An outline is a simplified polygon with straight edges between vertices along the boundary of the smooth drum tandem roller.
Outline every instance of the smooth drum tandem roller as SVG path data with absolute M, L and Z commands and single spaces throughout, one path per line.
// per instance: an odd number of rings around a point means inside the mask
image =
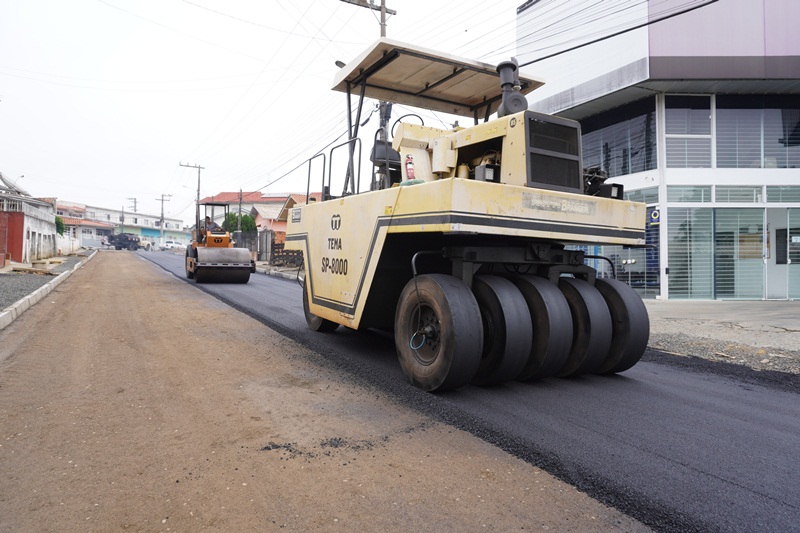
M 221 229 L 215 224 L 206 228 L 203 220 L 198 215 L 198 225 L 199 231 L 195 230 L 191 244 L 187 247 L 186 256 L 186 276 L 198 283 L 248 283 L 250 275 L 254 270 L 254 264 L 251 259 L 249 250 L 244 248 L 235 248 L 230 233 Z M 205 204 L 207 211 L 212 205 L 227 213 L 227 204 Z
M 645 205 L 621 199 L 621 186 L 583 182 L 579 123 L 528 111 L 523 94 L 542 84 L 534 79 L 520 76 L 515 60 L 502 63 L 498 68 L 383 39 L 337 73 L 334 89 L 360 93 L 359 109 L 365 97 L 475 117 L 475 126 L 445 130 L 413 123 L 394 124 L 392 143 L 376 140 L 373 181 L 369 192 L 358 191 L 355 153 L 358 118 L 347 121 L 355 127 L 344 150 L 351 158 L 342 196 L 331 196 L 331 175 L 321 178 L 322 199 L 292 208 L 288 221 L 286 248 L 303 251 L 305 273 L 303 303 L 309 328 L 328 333 L 339 327 L 393 329 L 400 365 L 412 384 L 429 391 L 443 391 L 467 385 L 491 386 L 510 381 L 622 372 L 635 364 L 644 353 L 649 337 L 649 320 L 642 299 L 627 285 L 612 278 L 604 278 L 586 262 L 588 245 L 593 251 L 604 245 L 644 246 Z M 479 124 L 494 112 L 499 116 Z
M 250 255 L 248 249 L 236 248 L 216 248 L 199 246 L 195 248 L 196 256 L 186 261 L 194 260 L 193 271 L 187 266 L 187 277 L 194 280 L 198 283 L 248 283 L 251 271 Z

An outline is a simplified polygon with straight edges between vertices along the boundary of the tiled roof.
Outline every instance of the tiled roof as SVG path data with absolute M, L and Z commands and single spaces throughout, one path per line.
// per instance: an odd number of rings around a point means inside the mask
M 284 202 L 279 203 L 263 204 L 255 204 L 250 212 L 254 211 L 263 218 L 268 219 L 277 219 L 283 207 Z
M 256 204 L 271 203 L 283 203 L 286 199 L 288 195 L 265 195 L 258 191 L 253 192 L 242 192 L 242 203 Z M 209 202 L 216 203 L 224 203 L 231 204 L 238 203 L 240 199 L 239 197 L 240 193 L 238 191 L 234 192 L 222 192 L 212 196 L 208 196 L 200 200 L 200 204 Z
M 61 218 L 66 226 L 79 226 L 99 228 L 106 229 L 112 229 L 116 226 L 114 224 L 92 220 L 83 219 L 79 218 L 69 217 L 62 216 Z
M 297 205 L 306 205 L 306 194 L 302 193 L 297 193 L 293 194 L 290 194 L 286 201 L 283 205 L 280 213 L 277 218 L 277 220 L 287 221 L 288 214 L 288 210 Z M 322 196 L 322 192 L 314 192 L 309 194 L 309 200 L 317 202 L 321 201 Z
M 306 203 L 306 194 L 302 193 L 297 194 L 291 194 L 290 197 L 294 202 L 294 204 L 298 204 L 302 205 Z M 322 196 L 322 192 L 315 192 L 309 194 L 311 201 L 317 201 L 317 202 L 321 201 Z
M 57 209 L 65 212 L 72 213 L 85 213 L 86 211 L 85 207 L 73 205 L 66 205 L 59 203 L 57 205 Z

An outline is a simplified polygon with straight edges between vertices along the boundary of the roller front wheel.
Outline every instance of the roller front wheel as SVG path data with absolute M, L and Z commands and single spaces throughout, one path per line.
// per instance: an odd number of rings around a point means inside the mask
M 478 304 L 471 290 L 460 280 L 451 276 L 439 274 L 419 275 L 408 282 L 401 293 L 395 313 L 395 343 L 401 368 L 413 385 L 427 391 L 442 391 L 455 389 L 469 383 L 480 366 L 483 341 L 483 328 Z
M 315 331 L 322 332 L 333 332 L 339 327 L 338 323 L 320 317 L 312 313 L 309 309 L 308 289 L 304 287 L 303 290 L 303 305 L 306 321 L 309 328 Z

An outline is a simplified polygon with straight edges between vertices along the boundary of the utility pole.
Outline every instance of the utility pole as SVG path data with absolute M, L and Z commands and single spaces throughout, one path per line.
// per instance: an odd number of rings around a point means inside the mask
M 199 231 L 200 217 L 199 211 L 200 189 L 200 179 L 201 171 L 204 167 L 197 165 L 192 165 L 180 163 L 178 164 L 183 167 L 196 168 L 198 173 L 197 191 L 196 204 L 195 229 L 197 231 Z
M 125 198 L 133 202 L 133 207 L 132 205 L 133 211 L 134 213 L 138 213 L 137 206 L 137 198 Z
M 160 229 L 160 245 L 163 245 L 164 241 L 164 202 L 170 200 L 164 198 L 168 198 L 172 196 L 171 194 L 163 194 L 162 192 L 160 200 L 156 198 L 156 201 L 160 201 L 161 203 Z
M 381 12 L 380 27 L 380 37 L 386 37 L 386 15 L 397 15 L 396 11 L 386 7 L 385 0 L 380 0 L 380 6 L 375 5 L 373 0 L 340 0 L 357 6 L 379 11 Z M 379 113 L 380 127 L 378 140 L 387 142 L 386 127 L 391 115 L 391 104 L 384 101 L 379 101 Z M 381 184 L 380 189 L 384 185 L 388 186 L 388 176 L 386 173 L 387 168 L 381 168 L 377 173 L 381 177 Z M 388 158 L 388 149 L 386 157 Z
M 387 8 L 385 4 L 385 0 L 381 0 L 380 7 L 374 4 L 373 0 L 368 1 L 366 0 L 341 0 L 341 1 L 361 7 L 363 7 L 381 12 L 381 38 L 386 36 L 386 14 L 397 15 L 396 11 Z
M 242 206 L 242 191 L 240 188 L 239 195 L 239 200 L 238 215 L 237 230 L 241 232 L 241 228 Z

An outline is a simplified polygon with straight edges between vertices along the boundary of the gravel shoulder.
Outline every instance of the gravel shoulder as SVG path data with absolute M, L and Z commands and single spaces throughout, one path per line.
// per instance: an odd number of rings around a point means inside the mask
M 78 264 L 86 260 L 90 252 L 84 253 L 64 258 L 61 264 L 55 265 L 46 273 L 35 273 L 17 272 L 7 268 L 0 271 L 0 310 L 5 309 L 45 285 L 53 281 L 55 277 L 73 268 Z
M 651 330 L 649 347 L 667 354 L 682 357 L 691 356 L 726 365 L 737 365 L 758 371 L 778 372 L 796 375 L 800 373 L 800 301 L 722 301 L 690 302 L 645 300 L 650 318 Z
M 158 531 L 387 530 L 452 531 L 552 529 L 590 531 L 646 531 L 645 527 L 543 472 L 466 433 L 426 417 L 369 388 L 352 383 L 315 362 L 316 355 L 129 252 L 101 253 L 0 333 L 0 495 L 0 531 Z

